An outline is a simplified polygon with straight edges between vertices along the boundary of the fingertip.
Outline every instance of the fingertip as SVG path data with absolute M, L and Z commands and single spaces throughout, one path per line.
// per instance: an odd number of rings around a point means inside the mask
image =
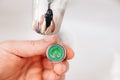
M 68 60 L 69 60 L 73 58 L 75 54 L 74 53 L 73 49 L 69 47 L 66 45 L 64 45 L 66 49 L 66 55 L 67 53 L 66 58 Z
M 42 40 L 38 41 L 38 43 L 36 47 L 35 46 L 36 54 L 38 54 L 38 55 L 42 53 L 43 56 L 45 56 L 46 51 L 49 46 L 53 44 L 56 44 L 58 41 L 58 37 L 56 36 L 51 36 L 47 37 Z
M 53 35 L 54 36 L 49 36 L 44 38 L 44 41 L 48 42 L 52 42 L 57 43 L 58 41 L 58 37 Z
M 69 65 L 67 61 L 63 61 L 65 62 L 62 62 L 54 64 L 54 70 L 56 74 L 61 75 L 63 75 L 66 71 L 67 73 L 68 68 L 69 70 Z
M 57 43 L 59 39 L 58 37 L 54 35 L 55 36 L 52 36 L 54 41 Z

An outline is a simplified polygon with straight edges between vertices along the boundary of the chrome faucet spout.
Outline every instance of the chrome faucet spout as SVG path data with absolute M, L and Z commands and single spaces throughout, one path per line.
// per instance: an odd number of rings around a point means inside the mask
M 61 26 L 61 25 L 63 18 L 65 9 L 67 4 L 66 5 L 67 1 L 68 0 L 34 0 L 34 6 L 33 21 L 33 27 L 36 32 L 43 35 L 49 35 L 58 33 Z

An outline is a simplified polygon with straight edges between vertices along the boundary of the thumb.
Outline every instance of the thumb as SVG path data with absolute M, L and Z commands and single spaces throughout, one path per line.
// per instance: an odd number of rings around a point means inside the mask
M 58 39 L 56 36 L 52 36 L 41 40 L 36 40 L 32 41 L 34 40 L 22 41 L 7 41 L 0 43 L 0 49 L 1 49 L 8 52 L 9 53 L 11 53 L 18 56 L 23 57 L 30 57 L 38 55 L 44 55 L 48 46 L 52 44 L 53 44 L 57 43 Z

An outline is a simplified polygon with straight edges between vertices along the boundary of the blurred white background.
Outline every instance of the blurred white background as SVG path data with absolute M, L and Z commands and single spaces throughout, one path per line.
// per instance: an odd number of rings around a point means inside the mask
M 66 80 L 120 80 L 120 29 L 120 0 L 69 0 L 68 6 L 65 15 L 60 33 L 62 38 L 64 42 L 68 44 L 73 48 L 75 52 L 75 56 L 73 60 L 70 61 L 70 69 L 67 74 Z M 39 36 L 32 30 L 32 0 L 0 0 L 0 41 L 12 39 L 20 40 L 31 39 L 35 39 Z

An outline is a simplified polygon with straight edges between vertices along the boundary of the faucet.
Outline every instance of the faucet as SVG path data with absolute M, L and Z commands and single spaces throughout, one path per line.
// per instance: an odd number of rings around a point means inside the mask
M 49 35 L 58 33 L 60 29 L 63 18 L 67 3 L 68 0 L 34 0 L 34 9 L 33 13 L 34 11 L 33 16 L 33 27 L 36 32 L 42 35 Z

